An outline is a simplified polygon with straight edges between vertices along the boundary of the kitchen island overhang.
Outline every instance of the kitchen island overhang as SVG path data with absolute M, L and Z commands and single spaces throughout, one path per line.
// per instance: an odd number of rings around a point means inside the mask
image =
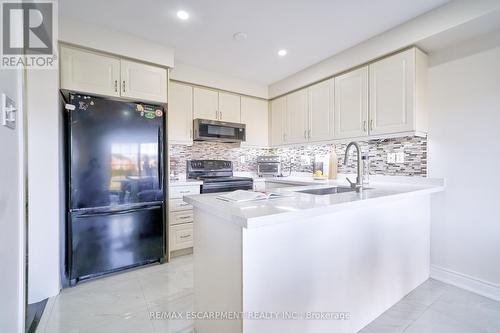
M 321 197 L 295 193 L 292 197 L 240 204 L 224 202 L 211 195 L 189 196 L 185 200 L 194 206 L 194 268 L 195 312 L 224 314 L 235 313 L 240 315 L 217 320 L 195 320 L 195 326 L 198 333 L 277 332 L 357 332 L 397 302 L 429 277 L 430 251 L 431 194 L 443 190 L 443 182 L 428 183 L 423 184 L 373 184 L 373 192 L 329 195 Z

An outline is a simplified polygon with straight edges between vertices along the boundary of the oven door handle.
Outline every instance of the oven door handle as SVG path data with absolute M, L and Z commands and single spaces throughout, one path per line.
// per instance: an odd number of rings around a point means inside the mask
M 249 189 L 253 188 L 253 182 L 243 181 L 239 182 L 223 183 L 215 183 L 203 184 L 201 188 L 201 192 L 203 193 L 214 192 L 231 191 L 239 189 Z

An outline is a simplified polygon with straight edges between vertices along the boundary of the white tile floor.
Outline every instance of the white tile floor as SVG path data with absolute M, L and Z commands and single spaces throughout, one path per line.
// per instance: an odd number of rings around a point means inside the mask
M 185 256 L 173 260 L 170 264 L 158 265 L 80 284 L 74 288 L 66 289 L 48 304 L 37 333 L 51 333 L 116 332 L 125 333 L 129 332 L 140 333 L 193 333 L 192 322 L 180 320 L 149 320 L 149 311 L 193 311 L 193 287 L 192 256 Z M 431 279 L 420 286 L 362 330 L 361 333 L 449 333 L 500 332 L 500 303 L 475 294 Z

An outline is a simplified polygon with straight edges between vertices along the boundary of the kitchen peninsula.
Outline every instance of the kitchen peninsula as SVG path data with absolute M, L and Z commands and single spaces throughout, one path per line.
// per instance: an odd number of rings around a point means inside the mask
M 349 191 L 342 193 L 319 195 L 300 192 L 305 190 L 344 187 L 347 183 L 335 181 L 327 181 L 320 184 L 276 189 L 287 195 L 276 199 L 234 203 L 222 201 L 214 194 L 188 196 L 183 199 L 194 206 L 194 265 L 195 311 L 243 313 L 247 315 L 234 320 L 199 320 L 194 323 L 198 333 L 335 332 L 357 332 L 415 288 L 429 278 L 431 195 L 444 189 L 444 181 L 436 179 L 396 177 L 379 177 L 361 192 Z M 325 320 L 307 320 L 307 313 L 331 316 Z M 255 319 L 266 314 L 277 316 L 277 320 Z M 284 319 L 279 314 L 293 317 Z

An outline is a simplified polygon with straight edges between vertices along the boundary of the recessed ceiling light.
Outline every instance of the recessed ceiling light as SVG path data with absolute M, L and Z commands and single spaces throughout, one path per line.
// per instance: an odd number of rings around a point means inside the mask
M 179 10 L 177 13 L 177 17 L 182 20 L 187 20 L 189 17 L 189 13 L 183 10 Z
M 282 49 L 278 51 L 278 55 L 282 57 L 286 55 L 287 55 L 287 50 L 283 49 Z

